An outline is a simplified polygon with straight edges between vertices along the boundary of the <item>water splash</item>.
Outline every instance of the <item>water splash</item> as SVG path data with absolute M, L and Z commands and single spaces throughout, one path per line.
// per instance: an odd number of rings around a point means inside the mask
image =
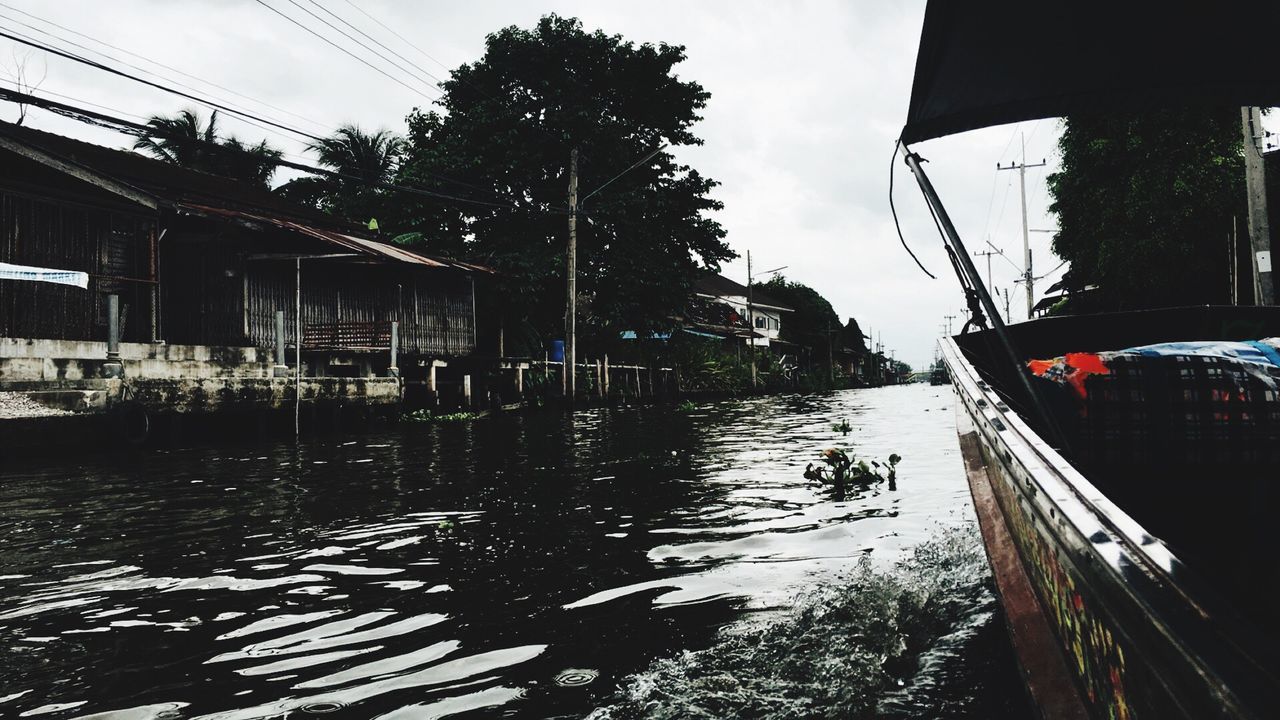
M 936 537 L 919 545 L 909 557 L 886 570 L 877 569 L 866 559 L 851 572 L 804 595 L 791 610 L 766 622 L 727 629 L 712 647 L 654 663 L 646 672 L 628 678 L 610 704 L 591 713 L 590 720 L 664 719 L 709 717 L 811 718 L 938 717 L 941 703 L 962 711 L 967 702 L 948 681 L 944 697 L 930 691 L 944 684 L 942 677 L 955 675 L 952 667 L 973 644 L 982 628 L 992 627 L 997 608 L 990 582 L 989 570 L 976 527 L 969 525 L 941 531 Z

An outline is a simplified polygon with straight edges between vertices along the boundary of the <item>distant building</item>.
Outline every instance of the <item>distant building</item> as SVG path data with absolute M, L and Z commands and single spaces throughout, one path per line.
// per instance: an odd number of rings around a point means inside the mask
M 747 342 L 752 343 L 759 347 L 768 347 L 778 341 L 784 314 L 795 311 L 756 288 L 750 290 L 751 302 L 748 308 L 748 288 L 722 275 L 710 274 L 695 282 L 696 297 L 726 305 L 747 322 L 747 326 L 754 330 L 755 337 L 747 338 Z
M 862 331 L 856 320 L 852 317 L 836 332 L 836 346 L 834 352 L 835 361 L 841 374 L 868 382 L 872 375 L 872 369 L 868 363 L 868 359 L 870 354 L 865 341 L 869 338 Z
M 390 323 L 398 322 L 399 351 L 408 361 L 466 356 L 476 349 L 476 280 L 492 273 L 488 268 L 419 254 L 383 241 L 316 210 L 289 203 L 267 191 L 153 159 L 7 123 L 0 123 L 0 263 L 87 273 L 87 288 L 0 278 L 0 338 L 38 338 L 63 341 L 105 341 L 107 330 L 107 296 L 119 296 L 123 340 L 127 343 L 259 348 L 266 357 L 276 341 L 275 312 L 284 311 L 287 343 L 292 349 L 301 341 L 306 373 L 332 375 L 377 373 L 389 363 Z M 301 339 L 294 327 L 299 293 L 302 307 Z

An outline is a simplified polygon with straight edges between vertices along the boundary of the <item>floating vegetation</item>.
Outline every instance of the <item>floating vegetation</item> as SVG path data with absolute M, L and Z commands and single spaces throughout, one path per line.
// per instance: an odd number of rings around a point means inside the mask
M 691 412 L 697 409 L 697 405 L 689 400 L 684 400 L 675 407 L 678 412 L 686 413 Z
M 438 423 L 461 422 L 478 419 L 482 416 L 478 413 L 468 412 L 460 412 L 437 415 L 428 409 L 421 409 L 403 414 L 401 419 L 406 422 L 425 423 Z
M 842 419 L 840 423 L 833 424 L 831 429 L 835 432 L 839 432 L 847 435 L 852 429 L 852 428 L 847 419 Z
M 837 493 L 841 493 L 849 485 L 865 486 L 887 482 L 889 490 L 896 490 L 896 467 L 902 458 L 896 453 L 889 456 L 887 463 L 883 464 L 875 460 L 858 460 L 848 452 L 835 448 L 829 448 L 823 451 L 822 465 L 815 465 L 809 462 L 804 472 L 804 478 L 831 486 Z
M 947 703 L 950 716 L 965 716 L 968 706 L 982 704 L 982 697 L 938 696 L 938 682 L 975 664 L 973 653 L 981 631 L 992 623 L 996 606 L 983 547 L 973 525 L 950 529 L 917 547 L 912 556 L 882 571 L 865 558 L 847 575 L 800 598 L 794 608 L 766 623 L 725 629 L 711 648 L 657 661 L 647 671 L 627 679 L 609 705 L 589 714 L 588 720 L 672 720 L 687 718 L 764 718 L 772 720 L 814 718 L 939 717 L 940 704 Z

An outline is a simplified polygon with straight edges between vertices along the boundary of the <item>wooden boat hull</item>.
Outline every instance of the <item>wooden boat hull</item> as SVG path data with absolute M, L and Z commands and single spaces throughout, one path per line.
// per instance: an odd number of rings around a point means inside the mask
M 945 339 L 941 348 L 957 397 L 960 434 L 976 506 L 1014 643 L 1033 700 L 1049 718 L 1270 718 L 1277 707 L 1277 682 L 1256 659 L 1245 628 L 1241 628 L 1166 546 L 1115 505 L 1036 434 L 984 380 L 955 340 Z

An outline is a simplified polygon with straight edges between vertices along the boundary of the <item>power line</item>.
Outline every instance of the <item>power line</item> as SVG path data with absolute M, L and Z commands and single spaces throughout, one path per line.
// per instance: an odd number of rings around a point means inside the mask
M 199 89 L 165 77 L 146 69 L 117 59 L 99 51 L 92 49 L 19 21 L 14 20 L 0 12 L 0 18 L 8 19 L 59 41 L 119 63 L 149 75 L 173 82 L 176 85 L 200 93 Z M 296 142 L 295 138 L 245 118 L 235 117 L 233 114 L 232 118 L 253 126 L 270 134 Z M 248 112 L 243 106 L 226 101 L 220 98 L 215 98 L 222 102 L 227 102 L 230 107 Z M 14 31 L 19 37 L 36 42 L 40 42 L 27 35 Z M 206 101 L 199 99 L 199 103 L 211 108 L 215 106 Z
M 321 142 L 323 138 L 250 113 L 234 106 L 229 106 L 171 88 L 119 70 L 94 60 L 47 45 L 20 33 L 13 35 L 0 31 L 0 35 L 20 43 L 99 69 L 106 71 L 191 100 L 207 107 L 230 113 L 232 117 L 270 133 L 279 134 L 264 125 L 282 129 L 305 138 L 314 143 Z M 431 173 L 424 173 L 437 179 L 501 197 L 496 191 L 489 190 L 464 182 Z M 91 52 L 98 52 L 72 42 L 64 40 L 63 41 Z M 125 63 L 128 66 L 153 75 L 150 71 Z M 112 112 L 122 112 L 113 108 Z
M 437 89 L 443 91 L 439 86 L 442 80 L 416 63 L 389 47 L 327 8 L 315 0 L 308 0 L 314 5 L 343 24 L 397 57 L 428 76 L 436 82 L 430 84 Z
M 341 35 L 404 73 L 408 76 L 434 89 L 439 90 L 433 83 L 413 73 L 399 64 L 383 55 L 349 34 L 303 6 L 295 0 L 286 0 L 292 5 Z
M 355 54 L 283 12 L 261 0 L 254 0 L 260 5 L 335 48 L 400 85 L 428 100 L 434 99 Z
M 0 6 L 56 28 L 91 41 L 97 44 L 128 55 L 217 89 L 230 93 L 236 96 L 267 108 L 280 112 L 318 127 L 324 128 L 323 124 L 308 117 L 271 104 L 240 92 L 131 51 L 106 42 L 90 35 L 83 33 L 30 13 L 0 1 Z M 45 31 L 39 31 L 52 37 L 57 37 Z M 21 23 L 27 27 L 32 26 Z M 60 38 L 65 42 L 70 42 Z
M 620 178 L 655 156 L 667 147 L 666 143 L 662 143 L 655 149 L 643 157 L 632 164 L 624 170 L 617 174 L 583 197 L 580 203 L 585 203 L 585 201 L 601 191 Z
M 322 140 L 318 136 L 257 116 L 253 114 L 151 81 L 87 58 L 64 51 L 28 38 L 20 37 L 0 29 L 0 37 L 4 37 L 24 45 L 50 53 L 155 88 L 241 117 L 251 119 L 294 134 L 316 141 Z
M 153 127 L 79 107 L 57 102 L 29 94 L 0 88 L 0 100 L 32 105 L 69 118 L 137 136 L 165 136 Z M 271 160 L 274 165 L 335 179 L 341 179 L 372 187 L 439 199 L 490 207 L 561 214 L 568 211 L 557 208 L 523 208 L 513 200 L 506 203 L 497 203 L 452 195 L 425 189 L 363 178 L 359 176 L 281 159 Z M 205 145 L 226 151 L 226 146 L 171 133 L 170 137 L 194 144 Z
M 344 0 L 349 5 L 381 27 L 421 54 L 447 71 L 451 71 L 448 67 L 419 47 L 363 9 L 350 0 Z
M 113 113 L 130 117 L 141 121 L 144 123 L 150 119 L 149 117 L 93 102 L 65 94 L 52 91 L 42 88 L 37 88 L 29 91 L 33 96 L 37 93 L 65 99 L 79 104 L 97 108 Z M 281 152 L 283 157 L 290 158 L 301 161 L 306 161 L 306 157 L 293 153 Z M 10 77 L 9 82 L 17 87 L 17 83 Z M 150 126 L 145 126 L 150 131 L 155 130 Z M 20 86 L 16 92 L 23 92 Z M 132 135 L 135 133 L 127 133 Z M 161 133 L 154 133 L 158 135 Z

